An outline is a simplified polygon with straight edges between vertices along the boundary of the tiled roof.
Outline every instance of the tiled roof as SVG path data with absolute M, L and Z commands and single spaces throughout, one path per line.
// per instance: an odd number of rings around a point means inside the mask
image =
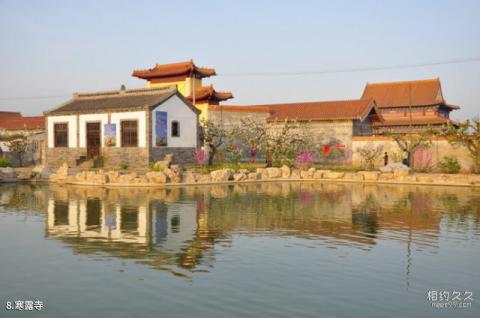
M 375 108 L 375 103 L 373 100 L 361 99 L 359 100 L 346 100 L 334 101 L 312 102 L 307 102 L 283 104 L 263 105 L 258 105 L 259 106 L 268 107 L 271 112 L 271 116 L 266 120 L 269 121 L 290 119 L 294 120 L 305 121 L 338 120 L 345 120 L 364 119 L 370 112 L 372 108 Z
M 45 129 L 45 121 L 44 116 L 33 116 L 25 117 L 21 116 L 15 116 L 6 118 L 1 116 L 0 121 L 0 129 L 13 130 L 22 130 Z
M 206 100 L 221 101 L 233 98 L 233 94 L 230 92 L 216 92 L 212 85 L 209 86 L 204 86 L 195 88 L 195 98 L 196 102 L 199 101 Z M 193 100 L 193 96 L 189 96 L 186 98 L 191 101 Z
M 363 99 L 373 98 L 379 108 L 410 106 L 423 106 L 445 104 L 442 94 L 440 81 L 437 77 L 436 79 L 405 81 L 377 83 L 367 83 L 362 96 Z
M 180 95 L 174 87 L 162 87 L 158 88 L 135 89 L 129 90 L 121 89 L 117 91 L 113 91 L 79 94 L 74 94 L 74 96 L 71 100 L 56 108 L 46 112 L 46 114 L 51 114 L 75 112 L 95 112 L 99 110 L 116 109 L 127 109 L 148 107 L 152 107 L 159 104 L 176 94 L 182 98 L 186 103 L 197 111 L 197 109 L 193 106 Z
M 193 61 L 186 61 L 188 62 L 183 62 L 167 64 L 158 64 L 153 67 L 154 68 L 142 70 L 134 70 L 131 76 L 137 77 L 142 79 L 146 79 L 166 77 L 171 77 L 183 75 L 189 75 L 194 73 L 201 78 L 216 75 L 215 69 L 209 68 L 199 67 L 195 65 Z
M 259 112 L 270 113 L 270 108 L 265 106 L 245 106 L 225 105 L 209 105 L 208 108 L 211 111 L 221 111 L 242 112 Z
M 6 118 L 17 117 L 21 117 L 21 113 L 19 112 L 4 111 L 0 111 L 0 119 Z
M 384 122 L 375 122 L 374 121 L 373 126 L 377 127 L 386 126 L 397 126 L 420 125 L 427 125 L 444 124 L 450 122 L 451 122 L 451 120 L 447 118 L 441 117 L 434 117 L 430 118 L 412 118 L 412 120 L 408 119 L 410 118 L 404 119 L 392 119 L 388 120 L 388 119 L 384 120 Z

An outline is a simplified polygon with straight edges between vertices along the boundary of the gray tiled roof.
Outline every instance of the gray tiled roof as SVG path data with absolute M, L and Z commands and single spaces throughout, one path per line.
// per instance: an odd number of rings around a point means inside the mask
M 128 90 L 122 89 L 118 91 L 114 91 L 82 94 L 75 94 L 72 99 L 58 107 L 46 112 L 46 114 L 69 113 L 80 112 L 85 113 L 113 109 L 123 109 L 149 107 L 156 106 L 177 93 L 176 89 L 171 87 L 167 87 L 165 88 L 160 88 L 138 89 Z

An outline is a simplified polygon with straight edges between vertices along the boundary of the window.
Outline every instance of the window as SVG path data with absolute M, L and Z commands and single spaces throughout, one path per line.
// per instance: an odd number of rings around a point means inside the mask
M 174 137 L 179 137 L 180 135 L 180 131 L 179 122 L 177 121 L 172 121 L 171 126 L 171 136 Z
M 58 123 L 54 124 L 54 147 L 68 147 L 68 124 L 66 123 Z
M 138 145 L 138 139 L 137 122 L 136 120 L 133 120 L 129 121 L 122 121 L 121 124 L 121 146 L 124 147 L 137 147 Z

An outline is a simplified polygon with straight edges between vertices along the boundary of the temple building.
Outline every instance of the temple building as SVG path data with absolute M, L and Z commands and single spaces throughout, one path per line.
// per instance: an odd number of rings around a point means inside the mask
M 197 67 L 193 61 L 182 62 L 167 64 L 156 64 L 153 68 L 142 70 L 134 70 L 132 76 L 142 79 L 147 80 L 147 87 L 155 87 L 176 86 L 179 93 L 180 93 L 194 104 L 201 112 L 200 118 L 206 118 L 210 105 L 219 105 L 220 102 L 233 98 L 232 92 L 222 92 L 216 91 L 212 85 L 207 86 L 203 86 L 202 79 L 216 75 L 216 71 L 212 68 Z
M 178 163 L 194 162 L 194 151 L 198 146 L 199 129 L 198 118 L 200 111 L 178 92 L 175 86 L 127 90 L 123 85 L 118 91 L 112 91 L 74 94 L 70 100 L 55 108 L 45 112 L 47 137 L 46 154 L 46 163 L 49 168 L 56 168 L 67 162 L 69 167 L 75 168 L 101 157 L 101 166 L 113 169 L 124 167 L 143 170 L 152 164 L 164 158 L 165 154 L 174 154 Z
M 440 80 L 437 78 L 433 79 L 393 82 L 377 83 L 367 83 L 361 99 L 369 99 L 373 98 L 381 112 L 384 121 L 377 121 L 373 123 L 374 134 L 397 133 L 406 133 L 416 131 L 423 130 L 429 127 L 434 129 L 442 126 L 450 122 L 450 112 L 461 107 L 449 104 L 444 100 Z

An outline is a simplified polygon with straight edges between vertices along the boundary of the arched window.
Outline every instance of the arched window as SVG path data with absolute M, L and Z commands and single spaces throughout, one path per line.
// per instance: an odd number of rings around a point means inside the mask
M 172 121 L 171 126 L 171 136 L 174 137 L 179 137 L 180 135 L 180 126 L 178 121 Z

